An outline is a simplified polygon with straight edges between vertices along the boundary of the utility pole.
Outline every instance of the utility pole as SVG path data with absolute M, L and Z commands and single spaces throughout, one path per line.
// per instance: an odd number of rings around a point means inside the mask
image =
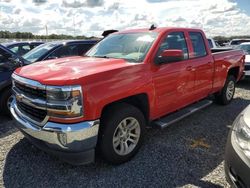
M 45 25 L 46 35 L 46 39 L 49 39 L 48 38 L 48 31 L 47 24 Z M 47 41 L 48 40 L 46 40 L 46 41 Z
M 75 36 L 75 15 L 73 15 L 73 21 L 74 33 L 74 38 Z

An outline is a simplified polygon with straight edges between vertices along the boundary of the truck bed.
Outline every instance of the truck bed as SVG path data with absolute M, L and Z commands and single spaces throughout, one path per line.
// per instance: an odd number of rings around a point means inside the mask
M 224 63 L 235 64 L 233 65 L 237 64 L 240 65 L 243 55 L 244 57 L 244 52 L 242 50 L 238 50 L 227 48 L 229 49 L 223 48 L 225 49 L 221 49 L 217 48 L 219 49 L 213 49 L 211 50 L 212 52 L 213 57 L 215 61 L 216 64 L 219 61 L 227 61 Z
M 215 91 L 220 89 L 224 84 L 226 80 L 228 72 L 228 69 L 235 68 L 237 76 L 236 80 L 239 81 L 242 76 L 243 72 L 244 65 L 242 67 L 242 64 L 244 64 L 244 58 L 245 58 L 244 53 L 242 50 L 229 49 L 223 48 L 225 49 L 220 49 L 210 50 L 212 51 L 212 55 L 214 59 L 214 82 L 213 86 Z
M 212 48 L 211 51 L 213 54 L 215 53 L 228 51 L 235 50 L 232 48 L 228 48 L 224 47 L 226 48 Z

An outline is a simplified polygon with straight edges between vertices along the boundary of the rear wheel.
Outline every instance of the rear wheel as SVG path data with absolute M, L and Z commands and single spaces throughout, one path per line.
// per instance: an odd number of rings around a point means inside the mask
M 0 109 L 1 113 L 5 115 L 9 115 L 10 117 L 10 109 L 9 111 L 10 105 L 13 99 L 12 95 L 11 88 L 5 88 L 7 89 L 3 90 L 0 96 Z
M 216 102 L 223 105 L 229 104 L 232 100 L 235 92 L 235 88 L 236 80 L 234 76 L 233 75 L 229 75 L 227 78 L 227 79 L 223 88 L 220 92 L 215 95 Z
M 138 151 L 142 143 L 142 139 L 144 134 L 145 128 L 145 119 L 141 111 L 135 107 L 131 105 L 127 104 L 120 104 L 106 111 L 104 116 L 101 121 L 101 128 L 102 126 L 101 133 L 99 142 L 101 153 L 105 160 L 109 162 L 114 164 L 118 164 L 123 163 L 131 159 Z

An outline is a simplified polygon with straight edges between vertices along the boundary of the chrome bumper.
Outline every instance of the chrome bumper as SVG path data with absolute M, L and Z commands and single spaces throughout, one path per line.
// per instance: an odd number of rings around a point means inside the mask
M 15 125 L 23 132 L 31 137 L 38 140 L 44 142 L 50 149 L 59 151 L 68 152 L 75 152 L 73 153 L 81 152 L 93 149 L 96 147 L 97 140 L 99 127 L 99 120 L 82 122 L 73 124 L 62 124 L 58 123 L 48 122 L 42 127 L 40 127 L 25 119 L 20 113 L 17 108 L 15 99 L 11 104 L 10 110 L 12 115 L 17 122 Z

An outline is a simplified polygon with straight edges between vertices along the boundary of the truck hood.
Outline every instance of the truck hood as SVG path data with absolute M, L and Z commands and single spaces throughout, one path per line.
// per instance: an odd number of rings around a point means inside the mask
M 122 59 L 100 58 L 86 57 L 77 56 L 73 57 L 63 58 L 51 60 L 38 62 L 18 69 L 14 72 L 18 75 L 32 80 L 35 80 L 43 84 L 52 85 L 63 85 L 70 84 L 70 82 L 78 80 L 88 76 L 96 74 L 100 72 L 110 71 L 111 70 L 131 66 L 134 64 L 126 61 Z

